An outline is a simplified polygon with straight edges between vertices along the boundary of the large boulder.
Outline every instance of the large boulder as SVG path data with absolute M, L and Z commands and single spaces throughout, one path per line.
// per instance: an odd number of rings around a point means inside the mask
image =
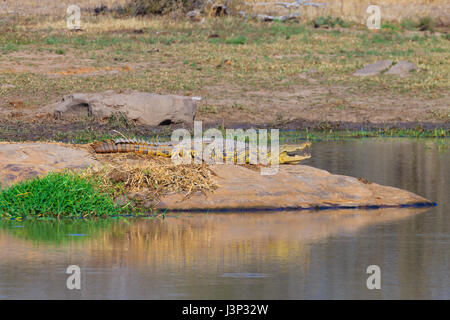
M 326 171 L 303 165 L 281 165 L 277 174 L 273 175 L 261 175 L 259 171 L 248 169 L 242 166 L 228 165 L 216 165 L 212 167 L 217 177 L 218 189 L 209 194 L 195 193 L 185 200 L 183 194 L 175 193 L 164 196 L 158 206 L 159 208 L 177 211 L 234 211 L 262 209 L 260 210 L 332 208 L 377 208 L 408 205 L 431 205 L 430 201 L 413 193 L 393 187 L 383 186 L 343 175 L 333 175 Z
M 53 171 L 82 168 L 98 164 L 98 162 L 92 158 L 90 154 L 86 149 L 66 147 L 58 144 L 38 143 L 0 143 L 0 186 L 4 187 L 14 183 Z
M 408 61 L 401 60 L 389 69 L 385 74 L 403 76 L 407 76 L 411 72 L 415 70 L 417 70 L 417 66 L 413 63 Z
M 388 69 L 392 64 L 392 60 L 382 60 L 375 63 L 366 65 L 365 67 L 357 71 L 352 75 L 356 76 L 370 76 L 379 74 L 384 71 Z
M 78 93 L 64 96 L 60 102 L 44 107 L 44 112 L 53 114 L 55 118 L 71 120 L 86 117 L 94 117 L 98 119 L 106 119 L 119 114 L 124 115 L 129 119 L 136 121 L 138 124 L 154 126 L 176 123 L 183 123 L 192 125 L 196 111 L 196 104 L 192 98 L 174 95 L 162 95 L 150 93 L 133 91 L 128 93 L 116 93 L 112 91 L 108 91 L 101 93 L 94 93 L 90 94 Z

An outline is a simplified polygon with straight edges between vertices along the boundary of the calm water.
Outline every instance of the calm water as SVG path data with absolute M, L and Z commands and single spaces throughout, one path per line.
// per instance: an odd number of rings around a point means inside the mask
M 102 299 L 358 299 L 449 299 L 450 205 L 450 151 L 439 150 L 433 142 L 401 139 L 317 142 L 312 149 L 313 158 L 306 163 L 336 173 L 366 178 L 371 181 L 409 190 L 437 202 L 439 207 L 418 210 L 394 209 L 379 211 L 347 211 L 228 214 L 198 214 L 171 216 L 164 220 L 147 219 L 86 221 L 54 223 L 1 223 L 0 228 L 0 299 Z M 66 268 L 73 264 L 80 266 L 82 274 L 81 290 L 66 290 Z M 368 290 L 366 286 L 366 267 L 377 264 L 381 269 L 381 290 Z

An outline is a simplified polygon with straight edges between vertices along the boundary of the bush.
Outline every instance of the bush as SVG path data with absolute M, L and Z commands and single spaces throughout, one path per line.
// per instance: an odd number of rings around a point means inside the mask
M 335 19 L 335 24 L 336 24 L 343 28 L 346 28 L 350 27 L 350 23 L 345 21 L 339 17 Z
M 403 19 L 401 22 L 401 26 L 403 29 L 410 30 L 414 30 L 416 28 L 417 24 L 416 22 L 410 19 Z
M 403 29 L 410 30 L 417 30 L 417 29 L 421 31 L 434 31 L 435 29 L 435 21 L 430 17 L 421 17 L 419 21 L 415 21 L 410 19 L 406 19 L 402 20 L 401 25 Z
M 350 26 L 350 24 L 339 17 L 338 17 L 334 19 L 330 16 L 320 16 L 313 21 L 313 24 L 315 28 L 325 27 L 334 28 L 337 24 L 341 27 L 346 28 Z
M 133 15 L 163 14 L 172 11 L 181 10 L 186 12 L 200 7 L 204 0 L 132 0 L 130 4 L 131 11 Z
M 387 23 L 383 23 L 381 27 L 383 29 L 395 31 L 399 31 L 399 30 L 398 26 L 392 23 L 386 22 Z
M 435 25 L 434 20 L 430 17 L 424 17 L 420 19 L 418 24 L 417 27 L 418 27 L 420 31 L 434 31 Z

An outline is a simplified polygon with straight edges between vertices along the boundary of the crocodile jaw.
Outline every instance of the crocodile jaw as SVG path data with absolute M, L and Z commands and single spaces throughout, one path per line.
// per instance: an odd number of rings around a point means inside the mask
M 283 146 L 280 151 L 279 154 L 279 163 L 282 164 L 297 164 L 306 159 L 311 158 L 311 154 L 304 152 L 304 150 L 310 147 L 312 143 L 308 142 L 306 142 L 298 146 Z

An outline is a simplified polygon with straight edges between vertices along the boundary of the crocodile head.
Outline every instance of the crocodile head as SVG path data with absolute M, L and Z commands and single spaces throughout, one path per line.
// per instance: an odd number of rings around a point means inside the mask
M 311 146 L 311 142 L 306 142 L 300 145 L 285 145 L 280 147 L 279 156 L 279 163 L 282 164 L 297 164 L 303 160 L 310 158 L 311 156 L 310 154 L 306 152 L 309 147 Z

